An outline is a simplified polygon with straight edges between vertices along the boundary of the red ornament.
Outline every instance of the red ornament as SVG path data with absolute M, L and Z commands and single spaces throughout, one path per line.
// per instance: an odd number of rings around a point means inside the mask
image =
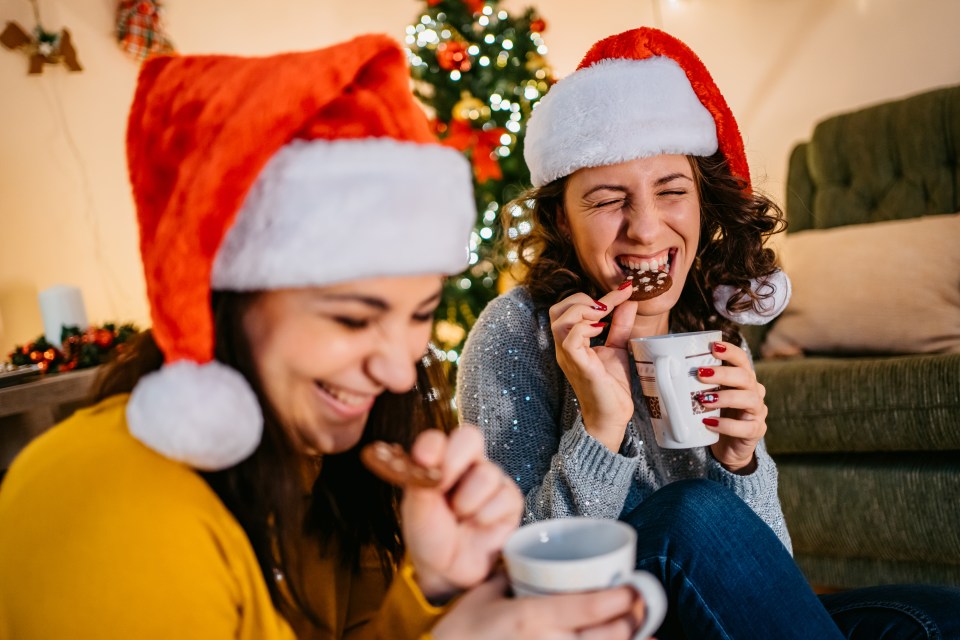
M 466 72 L 471 68 L 472 64 L 467 48 L 466 44 L 456 41 L 451 41 L 439 45 L 437 49 L 437 60 L 439 65 L 444 69 L 448 71 L 453 71 Z
M 480 13 L 485 5 L 485 0 L 461 0 L 473 14 Z M 427 4 L 431 7 L 439 5 L 444 0 L 427 0 Z
M 541 33 L 545 31 L 547 27 L 546 21 L 539 16 L 531 21 L 530 26 L 530 31 L 537 33 Z
M 106 329 L 97 329 L 94 333 L 93 341 L 96 346 L 102 349 L 107 349 L 114 343 L 114 336 L 112 332 Z

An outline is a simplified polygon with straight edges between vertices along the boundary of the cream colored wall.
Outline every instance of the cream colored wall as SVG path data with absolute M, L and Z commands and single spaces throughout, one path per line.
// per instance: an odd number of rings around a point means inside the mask
M 136 245 L 136 228 L 125 175 L 123 140 L 126 113 L 135 82 L 136 64 L 118 51 L 111 37 L 114 0 L 39 0 L 46 28 L 70 27 L 85 71 L 76 75 L 51 66 L 41 77 L 26 77 L 24 57 L 0 50 L 0 319 L 0 354 L 43 331 L 36 292 L 55 283 L 75 284 L 82 289 L 91 321 L 133 320 L 146 325 L 148 315 Z M 815 122 L 825 115 L 937 86 L 960 82 L 960 45 L 955 32 L 960 20 L 960 2 L 951 0 L 544 0 L 536 5 L 548 22 L 549 59 L 561 76 L 571 71 L 587 47 L 599 37 L 642 24 L 660 26 L 688 42 L 707 64 L 740 121 L 756 182 L 775 197 L 781 198 L 787 153 L 794 142 L 807 136 Z M 252 0 L 242 3 L 219 0 L 167 1 L 169 32 L 182 52 L 262 53 L 320 46 L 363 31 L 382 31 L 399 36 L 424 3 L 412 0 Z M 0 0 L 0 19 L 33 25 L 29 3 L 25 0 Z M 519 9 L 528 3 L 505 0 L 505 9 Z

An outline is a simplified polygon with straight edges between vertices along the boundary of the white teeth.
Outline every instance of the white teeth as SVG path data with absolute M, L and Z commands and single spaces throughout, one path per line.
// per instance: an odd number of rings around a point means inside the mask
M 667 270 L 669 269 L 669 252 L 658 258 L 654 259 L 638 260 L 625 257 L 618 259 L 622 267 L 627 270 L 641 272 Z
M 343 404 L 354 406 L 360 405 L 368 402 L 370 396 L 354 394 L 340 389 L 334 389 L 324 384 L 320 383 L 320 386 L 330 395 Z

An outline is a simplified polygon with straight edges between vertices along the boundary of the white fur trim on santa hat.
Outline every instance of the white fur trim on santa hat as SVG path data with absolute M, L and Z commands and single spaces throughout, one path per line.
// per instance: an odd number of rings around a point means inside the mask
M 470 165 L 459 151 L 435 144 L 421 144 L 382 139 L 293 141 L 279 150 L 262 170 L 221 246 L 214 263 L 211 284 L 214 289 L 237 291 L 320 285 L 371 277 L 437 273 L 452 274 L 462 271 L 468 264 L 470 234 L 476 218 Z
M 132 435 L 150 448 L 166 457 L 183 462 L 197 469 L 212 471 L 228 468 L 247 458 L 257 447 L 261 439 L 263 419 L 257 398 L 245 379 L 239 372 L 221 363 L 214 361 L 201 365 L 188 361 L 178 361 L 142 378 L 134 388 L 126 408 L 128 427 Z
M 742 325 L 760 325 L 768 323 L 778 316 L 786 307 L 789 302 L 792 291 L 791 281 L 784 271 L 778 269 L 762 280 L 751 279 L 751 288 L 759 295 L 768 297 L 760 299 L 756 304 L 760 308 L 752 308 L 745 311 L 731 313 L 726 310 L 726 304 L 739 289 L 728 285 L 721 285 L 715 288 L 713 297 L 715 307 L 720 314 L 729 320 Z
M 530 117 L 525 138 L 524 157 L 530 170 L 533 186 L 541 186 L 582 168 L 602 166 L 663 154 L 675 154 L 709 156 L 718 150 L 715 120 L 695 93 L 683 69 L 672 58 L 653 57 L 641 60 L 616 59 L 606 60 L 576 71 L 554 85 L 538 104 Z

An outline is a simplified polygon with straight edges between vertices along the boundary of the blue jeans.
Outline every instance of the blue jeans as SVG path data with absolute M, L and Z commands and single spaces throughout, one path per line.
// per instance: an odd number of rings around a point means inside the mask
M 638 531 L 637 566 L 658 576 L 667 591 L 670 607 L 667 617 L 655 636 L 660 640 L 696 639 L 859 640 L 960 639 L 960 590 L 947 587 L 911 586 L 887 586 L 862 589 L 818 597 L 776 535 L 738 496 L 710 480 L 685 480 L 664 487 L 622 518 Z

